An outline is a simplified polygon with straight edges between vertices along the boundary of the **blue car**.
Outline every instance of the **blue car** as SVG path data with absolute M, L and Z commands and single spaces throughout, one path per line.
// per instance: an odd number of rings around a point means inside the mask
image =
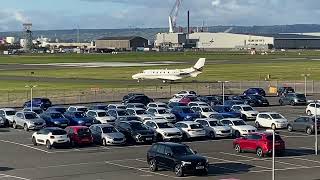
M 235 111 L 230 108 L 229 106 L 217 105 L 218 106 L 214 106 L 213 109 L 213 110 L 217 112 L 225 118 L 239 118 L 241 117 L 241 113 Z
M 176 117 L 178 122 L 179 121 L 192 121 L 196 119 L 196 118 L 200 118 L 200 114 L 193 111 L 190 107 L 186 106 L 176 106 L 171 109 L 171 113 L 173 113 Z
M 64 117 L 64 115 L 59 112 L 55 111 L 51 111 L 49 112 L 45 112 L 39 116 L 46 121 L 46 125 L 52 127 L 57 127 L 64 128 L 68 126 L 69 125 L 69 121 L 68 119 Z
M 47 98 L 33 98 L 32 101 L 32 107 L 39 107 L 45 110 L 52 106 L 52 105 L 51 101 Z M 23 106 L 24 108 L 28 108 L 31 107 L 31 102 L 30 100 L 26 102 L 25 102 Z
M 266 96 L 266 92 L 261 88 L 251 88 L 247 89 L 246 91 L 244 91 L 243 95 L 257 95 Z
M 70 121 L 70 126 L 88 126 L 88 127 L 92 125 L 94 120 L 94 119 L 87 116 L 84 112 L 80 111 L 68 111 L 65 113 L 65 117 Z
M 46 111 L 47 112 L 61 112 L 59 113 L 64 114 L 67 110 L 67 108 L 66 107 L 58 106 L 51 106 L 53 107 L 49 107 Z

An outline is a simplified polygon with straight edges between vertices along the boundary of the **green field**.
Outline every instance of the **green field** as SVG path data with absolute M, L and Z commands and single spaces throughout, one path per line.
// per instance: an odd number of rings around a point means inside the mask
M 52 69 L 40 69 L 8 70 L 2 69 L 0 72 L 0 80 L 1 86 L 0 90 L 24 89 L 25 84 L 32 83 L 38 84 L 40 89 L 63 89 L 86 88 L 96 87 L 107 88 L 119 88 L 141 86 L 131 79 L 132 75 L 145 69 L 162 68 L 183 68 L 191 66 L 201 57 L 207 58 L 207 63 L 203 72 L 196 80 L 201 81 L 208 81 L 227 80 L 232 81 L 263 80 L 268 74 L 272 75 L 270 80 L 302 80 L 301 74 L 306 73 L 311 74 L 310 80 L 320 80 L 320 61 L 316 60 L 320 58 L 320 52 L 316 51 L 302 51 L 300 52 L 284 52 L 265 55 L 248 55 L 247 53 L 231 52 L 223 52 L 205 53 L 201 52 L 173 53 L 126 53 L 114 55 L 87 55 L 85 54 L 81 55 L 77 54 L 71 55 L 40 55 L 18 56 L 0 56 L 0 64 L 35 64 L 84 62 L 145 62 L 168 61 L 179 61 L 188 63 L 186 64 L 178 64 L 167 66 L 139 67 L 120 67 L 113 68 L 109 67 L 97 68 L 64 68 L 52 67 Z M 141 84 L 146 86 L 162 83 L 159 81 L 147 81 Z M 191 79 L 182 80 L 188 82 L 196 79 Z M 31 78 L 31 70 L 34 74 Z M 52 78 L 60 78 L 53 81 Z M 77 81 L 70 79 L 71 78 L 77 79 Z M 6 79 L 11 76 L 10 80 Z

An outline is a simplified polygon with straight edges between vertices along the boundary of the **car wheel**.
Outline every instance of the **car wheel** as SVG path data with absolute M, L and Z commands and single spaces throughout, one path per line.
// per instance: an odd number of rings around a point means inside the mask
M 107 146 L 107 142 L 105 138 L 102 139 L 102 144 L 103 146 Z
M 293 101 L 291 101 L 290 104 L 291 106 L 295 106 L 295 102 Z
M 306 132 L 309 136 L 310 135 L 313 133 L 312 129 L 308 127 L 306 130 Z
M 150 171 L 154 172 L 158 170 L 158 168 L 157 163 L 155 159 L 151 159 L 149 162 L 149 167 Z
M 293 131 L 293 127 L 290 125 L 289 124 L 287 128 L 289 132 L 292 132 Z
M 174 171 L 175 169 L 175 175 L 178 177 L 183 177 L 184 175 L 183 171 L 182 166 L 181 164 L 178 164 L 176 165 Z
M 284 104 L 282 100 L 279 100 L 280 107 L 281 106 L 285 105 Z
M 17 125 L 16 122 L 13 122 L 13 128 L 16 129 L 17 129 Z
M 33 137 L 32 140 L 33 145 L 36 146 L 37 146 L 37 143 L 35 137 Z
M 210 139 L 215 139 L 215 133 L 214 132 L 210 132 L 209 135 Z
M 256 121 L 255 124 L 256 128 L 260 128 L 260 126 L 259 122 Z
M 264 156 L 263 151 L 261 148 L 257 148 L 256 153 L 256 155 L 260 158 L 262 158 Z
M 25 131 L 29 131 L 29 129 L 27 125 L 28 124 L 24 124 L 24 129 Z
M 235 131 L 235 137 L 238 138 L 241 136 L 240 132 L 239 131 Z
M 48 141 L 47 139 L 46 144 L 47 149 L 51 149 L 52 147 L 52 146 L 49 140 Z
M 160 134 L 158 134 L 157 137 L 156 141 L 157 140 L 159 142 L 165 141 L 164 140 L 164 139 L 162 135 Z
M 235 146 L 235 150 L 237 153 L 241 153 L 242 152 L 241 148 L 239 144 L 236 144 Z
M 276 130 L 276 126 L 277 125 L 273 124 L 271 125 L 271 129 Z
M 312 114 L 310 110 L 308 110 L 307 113 L 308 116 L 311 116 Z

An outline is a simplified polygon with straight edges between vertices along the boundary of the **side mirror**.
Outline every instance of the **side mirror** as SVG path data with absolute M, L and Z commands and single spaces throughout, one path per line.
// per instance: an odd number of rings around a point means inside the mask
M 196 151 L 193 152 L 196 154 L 198 154 L 198 152 Z

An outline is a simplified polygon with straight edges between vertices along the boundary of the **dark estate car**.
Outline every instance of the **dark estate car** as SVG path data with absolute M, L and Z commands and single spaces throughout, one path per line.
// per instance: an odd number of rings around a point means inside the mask
M 32 106 L 35 107 L 39 107 L 45 110 L 52 106 L 52 105 L 51 101 L 47 98 L 33 98 L 32 101 Z M 25 102 L 23 106 L 26 108 L 31 107 L 31 101 L 26 101 L 28 102 Z
M 289 93 L 295 93 L 294 89 L 291 87 L 279 87 L 277 91 L 277 96 L 281 96 L 286 94 Z
M 142 95 L 136 95 L 132 96 L 127 99 L 123 100 L 124 105 L 125 104 L 132 103 L 141 103 L 145 105 L 145 106 L 151 102 L 153 102 L 153 99 L 149 98 L 148 96 Z
M 67 110 L 67 108 L 66 107 L 56 106 L 51 106 L 53 107 L 49 107 L 46 111 L 47 112 L 53 112 L 51 111 L 56 112 L 61 112 L 59 113 L 64 114 Z
M 154 142 L 155 138 L 155 133 L 154 131 L 150 129 L 141 122 L 139 121 L 122 121 L 118 123 L 117 123 L 116 127 L 120 132 L 124 134 L 128 142 L 135 143 L 150 143 Z
M 298 105 L 306 105 L 307 102 L 306 97 L 304 94 L 294 93 L 289 93 L 282 95 L 279 100 L 279 104 L 282 105 L 289 105 L 289 104 L 293 106 Z
M 84 112 L 80 111 L 73 111 L 75 112 L 70 111 L 65 113 L 65 117 L 70 121 L 69 125 L 74 126 L 91 126 L 93 123 L 94 119 L 87 116 Z
M 208 171 L 208 160 L 204 157 L 197 155 L 197 152 L 191 150 L 188 146 L 183 144 L 173 143 L 165 142 L 167 143 L 155 143 L 149 150 L 147 154 L 147 160 L 149 167 L 150 171 L 156 171 L 160 168 L 162 168 L 174 171 L 176 176 L 181 177 L 185 174 L 198 174 L 207 175 Z
M 248 99 L 249 98 L 255 102 L 255 105 L 253 106 L 260 107 L 268 106 L 270 105 L 268 100 L 263 96 L 259 95 L 248 95 Z
M 266 96 L 266 92 L 261 88 L 251 88 L 247 89 L 246 91 L 244 91 L 243 95 L 257 95 Z
M 291 122 L 289 122 L 288 127 L 288 131 L 298 131 L 305 132 L 309 135 L 313 134 L 315 131 L 315 117 L 307 116 L 303 116 L 301 117 L 300 117 Z M 318 116 L 317 117 L 317 128 L 319 132 L 320 123 L 320 120 Z
M 198 96 L 198 99 L 201 101 L 205 102 L 210 105 L 212 106 L 217 105 L 222 105 L 222 98 L 219 96 Z

